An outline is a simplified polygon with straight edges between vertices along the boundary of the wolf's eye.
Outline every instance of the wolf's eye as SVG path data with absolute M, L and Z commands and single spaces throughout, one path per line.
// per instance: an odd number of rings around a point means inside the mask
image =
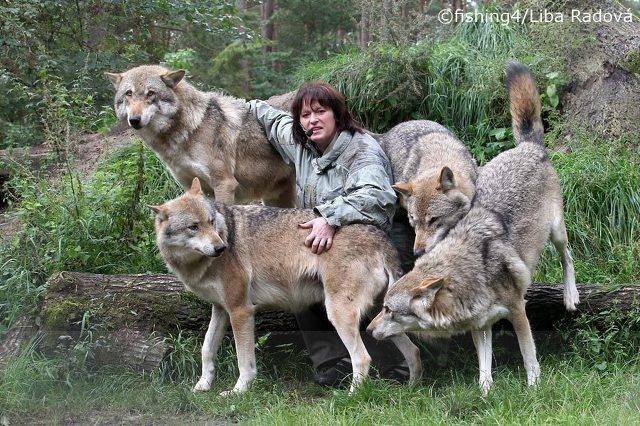
M 440 217 L 432 217 L 428 222 L 428 226 L 432 226 L 439 218 Z
M 154 91 L 150 90 L 147 93 L 147 97 L 150 98 L 154 96 L 155 96 L 156 93 Z
M 125 96 L 130 97 L 132 96 L 132 92 L 131 90 L 127 90 L 125 93 Z
M 197 231 L 199 229 L 199 225 L 197 224 L 193 224 L 189 226 L 188 229 L 193 231 Z

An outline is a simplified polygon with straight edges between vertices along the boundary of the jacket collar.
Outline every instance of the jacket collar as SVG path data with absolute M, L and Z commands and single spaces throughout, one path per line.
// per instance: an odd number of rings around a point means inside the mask
M 344 151 L 353 137 L 350 132 L 345 130 L 336 135 L 328 146 L 323 155 L 313 160 L 314 166 L 316 173 L 323 173 Z

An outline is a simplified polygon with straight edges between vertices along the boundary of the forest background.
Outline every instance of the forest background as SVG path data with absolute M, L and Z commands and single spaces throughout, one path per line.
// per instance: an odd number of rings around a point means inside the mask
M 236 97 L 263 99 L 295 89 L 304 81 L 319 79 L 331 82 L 347 97 L 351 111 L 372 131 L 381 132 L 409 119 L 430 119 L 448 126 L 466 143 L 481 165 L 513 144 L 503 75 L 507 59 L 516 59 L 530 66 L 541 91 L 546 144 L 562 180 L 568 229 L 579 283 L 598 283 L 609 287 L 640 282 L 640 136 L 639 124 L 640 48 L 638 1 L 563 1 L 481 2 L 409 0 L 236 0 L 176 0 L 104 1 L 11 0 L 0 3 L 0 92 L 0 130 L 3 244 L 0 248 L 0 335 L 20 318 L 36 313 L 50 275 L 66 269 L 104 274 L 166 272 L 154 243 L 152 216 L 144 205 L 161 203 L 181 192 L 154 155 L 115 120 L 112 103 L 113 89 L 103 75 L 151 62 L 188 70 L 188 80 L 202 90 L 221 90 Z M 498 371 L 496 393 L 483 400 L 474 386 L 474 354 L 451 352 L 417 391 L 372 383 L 347 403 L 344 394 L 306 388 L 310 373 L 307 359 L 293 355 L 273 361 L 265 351 L 261 367 L 266 377 L 248 396 L 227 400 L 189 394 L 189 386 L 198 373 L 200 336 L 180 332 L 168 337 L 175 349 L 160 371 L 148 374 L 92 367 L 92 324 L 69 356 L 54 358 L 41 356 L 33 345 L 0 369 L 0 422 L 50 415 L 63 423 L 88 416 L 97 421 L 172 418 L 273 421 L 332 419 L 339 422 L 461 421 L 581 421 L 638 419 L 640 379 L 640 312 L 621 312 L 614 307 L 597 318 L 582 317 L 553 331 L 561 340 L 541 349 L 544 382 L 534 393 L 524 390 L 517 358 L 506 356 L 507 368 Z M 447 7 L 509 15 L 527 9 L 564 11 L 573 8 L 630 11 L 634 23 L 522 23 L 476 22 L 445 25 L 438 21 L 438 12 Z M 546 250 L 535 279 L 545 282 L 561 282 L 560 262 L 552 249 Z M 219 383 L 229 383 L 234 376 L 233 348 L 227 343 L 223 349 Z M 41 149 L 47 153 L 37 169 L 12 154 Z M 87 145 L 96 152 L 96 167 L 87 167 Z M 86 403 L 88 393 L 101 402 Z M 90 324 L 91 312 L 81 318 Z

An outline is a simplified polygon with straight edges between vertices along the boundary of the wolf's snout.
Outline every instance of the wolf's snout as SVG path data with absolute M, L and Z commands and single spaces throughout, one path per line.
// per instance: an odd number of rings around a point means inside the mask
M 219 256 L 226 250 L 227 246 L 223 244 L 222 245 L 216 246 L 214 246 L 214 252 L 213 257 L 217 257 Z
M 137 115 L 139 116 L 132 116 L 128 118 L 129 123 L 132 127 L 136 129 L 140 129 L 142 127 L 141 122 L 141 116 Z

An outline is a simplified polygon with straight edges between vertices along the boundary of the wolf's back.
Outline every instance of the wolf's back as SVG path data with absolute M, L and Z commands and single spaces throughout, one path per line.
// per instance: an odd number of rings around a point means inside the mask
M 512 127 L 515 139 L 516 145 L 527 142 L 543 145 L 543 127 L 540 116 L 541 110 L 540 98 L 534 81 L 528 68 L 519 62 L 511 61 L 507 64 L 507 73 L 506 84 L 509 95 L 510 106 L 510 110 L 512 118 Z

